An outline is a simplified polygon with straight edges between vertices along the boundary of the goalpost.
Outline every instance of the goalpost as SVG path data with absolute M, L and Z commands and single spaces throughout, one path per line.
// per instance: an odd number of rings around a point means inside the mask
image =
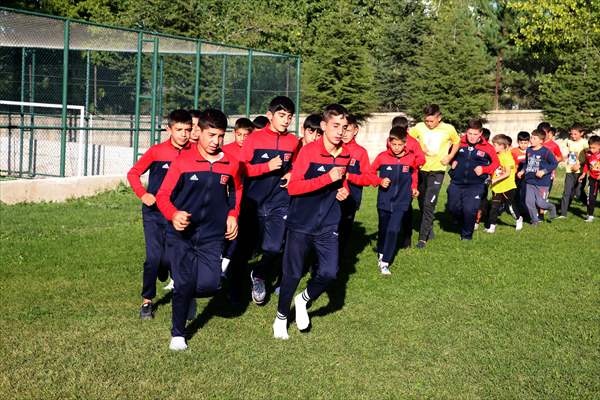
M 67 105 L 67 110 L 72 110 L 79 111 L 78 125 L 79 129 L 78 152 L 78 157 L 77 176 L 84 176 L 84 140 L 83 142 L 85 123 L 85 107 L 81 105 Z M 63 109 L 63 104 L 46 103 L 32 102 L 16 101 L 0 100 L 0 105 L 16 106 L 23 107 L 35 107 L 55 109 Z

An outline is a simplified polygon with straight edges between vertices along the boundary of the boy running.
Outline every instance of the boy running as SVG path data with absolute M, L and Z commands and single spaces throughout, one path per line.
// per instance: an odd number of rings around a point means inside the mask
M 579 179 L 582 182 L 586 175 L 588 176 L 589 185 L 589 189 L 587 203 L 587 215 L 586 222 L 593 222 L 594 218 L 594 210 L 599 189 L 600 175 L 600 136 L 594 135 L 588 140 L 589 148 L 585 155 L 585 161 L 582 174 Z
M 583 138 L 584 134 L 584 128 L 578 124 L 574 124 L 570 130 L 570 138 L 566 142 L 567 151 L 566 170 L 563 195 L 561 201 L 561 214 L 558 218 L 566 218 L 569 206 L 575 197 L 582 198 L 583 182 L 579 180 L 580 175 L 581 164 L 585 162 L 585 154 L 588 147 L 588 142 Z

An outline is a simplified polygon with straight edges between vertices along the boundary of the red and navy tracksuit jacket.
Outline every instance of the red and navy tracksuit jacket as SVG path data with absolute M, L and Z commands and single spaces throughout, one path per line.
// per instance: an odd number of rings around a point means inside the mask
M 351 158 L 347 168 L 348 184 L 350 191 L 350 197 L 345 201 L 352 201 L 354 210 L 359 210 L 361 203 L 363 186 L 373 185 L 374 178 L 371 174 L 370 162 L 367 151 L 365 148 L 360 145 L 353 139 L 352 141 L 344 145 L 350 154 Z
M 390 186 L 386 189 L 380 187 L 378 191 L 377 208 L 388 212 L 403 211 L 408 209 L 412 201 L 412 190 L 417 188 L 418 181 L 417 174 L 418 170 L 417 163 L 417 156 L 411 151 L 404 151 L 401 155 L 397 156 L 389 149 L 377 155 L 371 167 L 372 174 L 375 176 L 375 184 L 380 184 L 384 178 L 389 178 L 391 182 Z M 375 175 L 379 172 L 379 178 Z
M 144 154 L 127 173 L 127 178 L 134 192 L 140 199 L 144 194 L 149 193 L 155 196 L 159 189 L 169 169 L 171 164 L 188 146 L 182 149 L 175 147 L 170 138 L 165 141 L 149 148 Z M 156 218 L 163 219 L 156 204 L 150 207 L 143 205 L 142 210 L 145 218 Z M 149 170 L 148 186 L 147 189 L 142 185 L 140 177 Z
M 291 168 L 293 158 L 298 145 L 297 139 L 292 133 L 280 134 L 271 130 L 269 123 L 265 128 L 255 131 L 245 140 L 242 150 L 248 180 L 245 197 L 256 204 L 259 214 L 268 215 L 270 211 L 277 208 L 287 208 L 290 200 L 287 189 L 280 187 L 282 178 Z M 279 155 L 283 162 L 281 168 L 269 172 L 268 162 Z
M 288 187 L 288 191 L 291 197 L 287 220 L 287 228 L 293 231 L 309 234 L 317 234 L 329 231 L 337 231 L 341 217 L 341 210 L 340 203 L 336 198 L 337 190 L 343 186 L 347 188 L 345 179 L 332 182 L 328 172 L 335 167 L 348 167 L 351 157 L 347 149 L 343 146 L 341 152 L 337 157 L 333 157 L 324 147 L 323 137 L 302 148 L 294 164 Z
M 556 168 L 558 164 L 557 160 L 553 153 L 549 148 L 543 146 L 539 150 L 534 150 L 531 146 L 526 150 L 525 171 L 523 179 L 526 184 L 530 184 L 542 187 L 550 187 L 553 179 L 552 173 Z M 534 174 L 543 169 L 546 173 L 540 179 Z
M 226 153 L 221 152 L 222 156 L 219 160 L 211 162 L 207 161 L 197 150 L 186 152 L 173 162 L 157 195 L 158 208 L 170 222 L 176 211 L 185 211 L 191 214 L 189 226 L 182 232 L 177 232 L 181 238 L 197 241 L 223 240 L 226 229 L 226 221 L 228 216 L 238 217 L 242 191 L 242 186 L 239 170 L 239 161 Z
M 413 153 L 415 157 L 415 164 L 418 169 L 425 164 L 426 160 L 425 155 L 422 149 L 418 140 L 413 137 L 409 134 L 406 136 L 406 140 L 405 147 L 406 151 Z
M 498 168 L 500 164 L 494 147 L 490 144 L 482 136 L 476 145 L 467 143 L 466 134 L 461 139 L 459 150 L 454 157 L 453 164 L 455 160 L 457 163 L 456 167 L 449 172 L 453 184 L 461 186 L 464 185 L 485 184 L 489 177 Z M 483 167 L 483 173 L 478 176 L 473 169 L 479 166 Z

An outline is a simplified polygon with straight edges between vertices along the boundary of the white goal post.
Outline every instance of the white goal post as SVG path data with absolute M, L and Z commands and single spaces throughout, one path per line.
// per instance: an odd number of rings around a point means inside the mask
M 78 176 L 84 176 L 84 142 L 82 139 L 85 133 L 84 133 L 85 119 L 85 107 L 80 105 L 67 105 L 67 109 L 79 111 L 79 120 L 78 124 L 79 128 L 78 153 Z M 20 106 L 27 107 L 34 107 L 47 108 L 62 109 L 64 105 L 60 104 L 48 103 L 28 102 L 0 100 L 0 105 Z

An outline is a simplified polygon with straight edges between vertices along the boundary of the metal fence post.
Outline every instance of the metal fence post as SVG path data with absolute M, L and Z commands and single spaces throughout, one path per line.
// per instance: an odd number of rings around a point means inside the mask
M 296 136 L 299 136 L 300 128 L 300 114 L 301 110 L 300 97 L 301 73 L 301 58 L 297 56 L 296 61 L 296 132 Z
M 194 95 L 194 109 L 198 109 L 199 105 L 199 98 L 200 92 L 199 88 L 200 84 L 200 79 L 201 57 L 201 45 L 202 43 L 198 40 L 196 43 L 196 48 L 195 71 Z
M 24 114 L 24 107 L 22 104 L 20 107 L 20 124 L 19 149 L 19 177 L 22 177 L 23 172 L 24 142 L 24 127 L 25 123 Z M 20 98 L 21 102 L 25 102 L 25 90 L 26 52 L 26 48 L 21 48 L 21 89 Z
M 67 113 L 68 79 L 69 51 L 70 33 L 70 20 L 64 20 L 64 37 L 63 60 L 62 100 L 61 119 L 61 140 L 60 163 L 60 176 L 65 177 L 66 153 Z
M 157 143 L 162 140 L 161 135 L 162 131 L 161 126 L 163 115 L 163 89 L 164 67 L 164 59 L 161 55 L 159 63 L 159 81 L 157 91 L 158 89 L 158 112 L 155 119 L 156 120 L 152 122 L 157 126 L 158 131 L 156 137 L 157 135 L 156 141 Z
M 140 102 L 141 80 L 142 67 L 143 33 L 138 31 L 137 47 L 136 68 L 136 86 L 135 109 L 135 122 L 133 142 L 133 161 L 132 165 L 136 163 L 137 161 L 139 149 L 139 141 L 140 119 Z
M 246 117 L 249 118 L 250 114 L 251 89 L 252 87 L 252 71 L 253 57 L 253 53 L 252 49 L 248 49 L 248 67 L 247 76 L 246 99 Z
M 85 99 L 84 103 L 85 109 L 85 124 L 86 128 L 89 127 L 89 94 L 90 72 L 90 52 L 88 49 L 86 52 L 86 69 L 85 92 Z M 84 149 L 84 176 L 87 176 L 88 168 L 88 152 L 89 134 L 89 130 L 87 129 L 85 130 Z
M 225 53 L 223 56 L 222 68 L 222 72 L 221 93 L 221 109 L 224 113 L 225 111 L 225 94 L 226 84 L 227 60 L 227 56 Z
M 33 156 L 34 132 L 34 107 L 30 105 L 30 126 L 29 147 L 28 172 L 30 176 L 34 176 L 33 169 Z M 29 102 L 33 103 L 35 100 L 35 80 L 36 58 L 36 50 L 31 48 L 30 80 L 30 85 Z

